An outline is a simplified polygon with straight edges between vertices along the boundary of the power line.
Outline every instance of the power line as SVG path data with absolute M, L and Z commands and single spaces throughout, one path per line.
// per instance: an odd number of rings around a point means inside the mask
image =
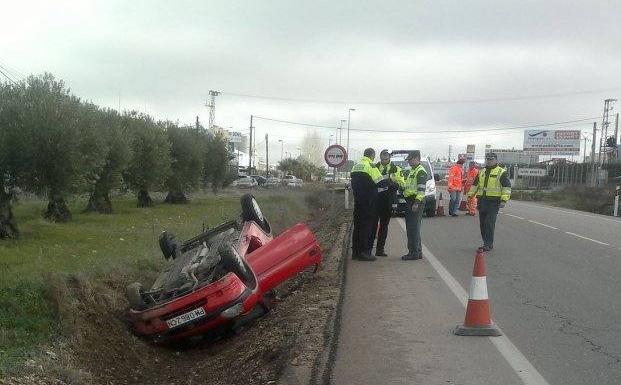
M 621 90 L 621 85 L 609 88 L 588 90 L 571 91 L 555 93 L 508 96 L 504 97 L 484 98 L 433 100 L 425 100 L 383 101 L 339 100 L 300 98 L 260 95 L 239 93 L 227 92 L 222 92 L 222 94 L 237 97 L 293 102 L 324 104 L 364 105 L 411 105 L 450 104 L 483 103 L 541 99 L 554 98 L 577 95 L 604 93 Z
M 2 75 L 9 81 L 15 85 L 17 85 L 17 81 L 15 80 L 11 77 L 5 73 L 6 70 L 3 71 L 3 67 L 1 65 L 0 67 L 0 74 Z
M 473 130 L 446 130 L 424 131 L 398 130 L 359 129 L 352 128 L 351 131 L 366 132 L 391 133 L 416 134 L 426 134 L 449 133 L 460 133 L 483 132 L 487 132 L 522 129 L 530 128 L 547 127 L 557 125 L 565 125 L 573 123 L 577 123 L 590 121 L 601 118 L 601 116 L 594 117 L 574 120 L 527 125 L 507 127 L 503 128 L 496 128 Z M 258 116 L 253 116 L 257 119 L 281 123 L 297 125 L 311 127 L 332 129 L 336 129 L 339 127 L 313 124 L 276 119 Z

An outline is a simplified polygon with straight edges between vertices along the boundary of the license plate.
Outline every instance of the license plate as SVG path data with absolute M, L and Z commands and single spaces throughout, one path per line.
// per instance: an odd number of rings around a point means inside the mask
M 404 199 L 399 199 L 399 203 L 406 203 L 406 200 Z
M 166 321 L 169 328 L 175 328 L 192 321 L 196 319 L 204 317 L 206 313 L 203 307 L 198 308 L 178 316 Z

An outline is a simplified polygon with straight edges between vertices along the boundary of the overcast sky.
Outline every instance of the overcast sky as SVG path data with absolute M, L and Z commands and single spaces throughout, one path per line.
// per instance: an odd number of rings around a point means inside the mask
M 197 114 L 206 125 L 209 111 L 204 107 L 210 89 L 224 92 L 216 101 L 216 124 L 246 132 L 251 114 L 278 119 L 332 126 L 347 118 L 347 108 L 353 108 L 351 128 L 378 130 L 374 132 L 351 132 L 351 150 L 361 150 L 365 147 L 421 149 L 425 154 L 444 155 L 452 143 L 455 153 L 464 151 L 466 143 L 474 143 L 481 154 L 485 143 L 498 147 L 522 147 L 522 130 L 487 133 L 445 134 L 387 134 L 381 130 L 429 131 L 498 128 L 583 119 L 601 115 L 604 99 L 621 95 L 621 4 L 617 1 L 391 1 L 199 1 L 111 0 L 99 1 L 4 1 L 0 29 L 0 64 L 24 74 L 50 72 L 65 80 L 75 94 L 102 105 L 145 111 L 153 115 L 191 124 Z M 280 156 L 279 138 L 285 142 L 285 151 L 297 153 L 301 138 L 313 128 L 256 120 L 258 143 L 269 131 L 272 153 Z M 235 94 L 314 100 L 309 102 L 242 97 Z M 591 131 L 592 122 L 556 126 Z M 327 143 L 334 130 L 317 128 L 316 133 Z M 512 98 L 563 93 L 560 97 Z M 475 103 L 471 100 L 510 99 Z

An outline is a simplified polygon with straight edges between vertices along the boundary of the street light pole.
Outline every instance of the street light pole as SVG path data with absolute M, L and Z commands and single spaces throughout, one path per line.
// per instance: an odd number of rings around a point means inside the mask
M 281 143 L 281 155 L 280 159 L 282 162 L 283 158 L 283 147 L 284 143 L 282 139 L 281 140 L 277 140 Z
M 349 159 L 349 140 L 350 134 L 351 116 L 351 112 L 356 110 L 351 108 L 348 111 L 348 117 L 347 134 L 347 138 L 346 149 L 348 157 Z
M 301 148 L 297 148 L 299 152 L 298 158 L 299 157 L 300 159 L 301 155 Z
M 332 145 L 331 144 L 331 141 L 333 137 L 333 135 L 330 135 L 329 140 L 329 145 L 328 146 Z

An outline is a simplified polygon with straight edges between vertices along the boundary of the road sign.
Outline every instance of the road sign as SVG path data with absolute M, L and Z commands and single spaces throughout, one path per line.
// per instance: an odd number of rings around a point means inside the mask
M 581 130 L 524 130 L 524 151 L 535 154 L 554 155 L 580 155 L 580 148 Z
M 466 150 L 466 160 L 471 161 L 473 161 L 475 156 L 475 145 L 473 144 L 468 144 Z
M 519 168 L 518 171 L 518 176 L 531 176 L 542 177 L 547 175 L 547 171 L 546 169 L 538 168 Z
M 336 144 L 330 146 L 325 150 L 324 157 L 326 164 L 330 167 L 335 167 L 337 168 L 345 164 L 347 160 L 347 153 L 344 147 L 340 145 Z

